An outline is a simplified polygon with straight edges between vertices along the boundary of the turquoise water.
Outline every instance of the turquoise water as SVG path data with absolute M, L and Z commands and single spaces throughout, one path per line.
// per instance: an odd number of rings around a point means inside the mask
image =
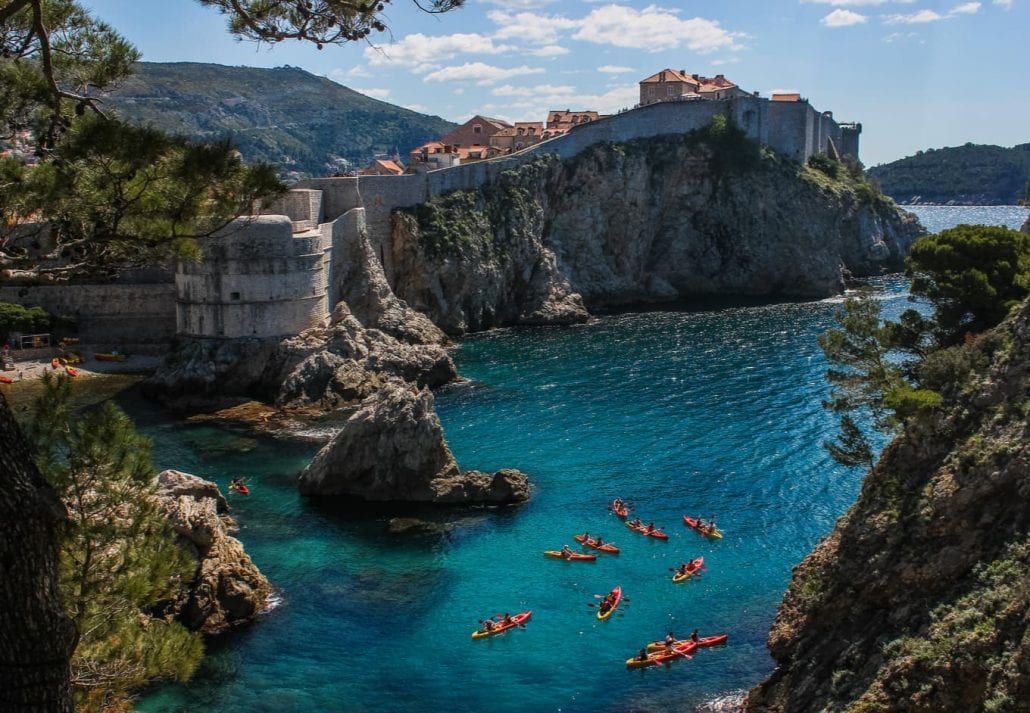
M 716 309 L 692 312 L 658 311 L 603 317 L 584 327 L 500 330 L 464 340 L 454 355 L 467 381 L 439 392 L 436 404 L 452 449 L 463 468 L 519 467 L 533 479 L 532 500 L 522 508 L 412 512 L 439 524 L 436 534 L 389 534 L 387 513 L 321 507 L 296 495 L 292 480 L 315 449 L 241 437 L 215 428 L 185 428 L 139 410 L 143 430 L 155 439 L 158 464 L 190 471 L 225 484 L 231 475 L 248 474 L 253 495 L 232 500 L 247 551 L 278 589 L 279 604 L 260 621 L 213 644 L 204 667 L 188 686 L 163 686 L 140 701 L 142 711 L 528 711 L 641 711 L 681 709 L 751 686 L 772 670 L 764 641 L 791 571 L 857 495 L 860 474 L 836 467 L 819 445 L 834 434 L 836 423 L 818 404 L 825 395 L 824 363 L 814 338 L 831 324 L 839 299 L 820 302 Z M 683 636 L 696 627 L 704 635 L 726 632 L 731 644 L 664 667 L 628 671 L 623 661 L 671 629 Z M 600 555 L 596 563 L 566 563 L 541 556 L 586 530 L 617 542 L 621 556 Z M 628 498 L 640 516 L 666 528 L 671 538 L 666 543 L 632 533 L 605 509 L 614 496 Z M 482 617 L 526 609 L 535 612 L 527 628 L 482 641 L 469 640 Z M 598 622 L 590 605 L 618 583 L 630 603 L 607 622 Z M 725 540 L 708 542 L 682 524 L 682 514 L 717 515 Z M 702 554 L 708 568 L 700 579 L 673 586 L 669 568 Z M 902 279 L 887 278 L 877 283 L 888 314 L 907 308 Z

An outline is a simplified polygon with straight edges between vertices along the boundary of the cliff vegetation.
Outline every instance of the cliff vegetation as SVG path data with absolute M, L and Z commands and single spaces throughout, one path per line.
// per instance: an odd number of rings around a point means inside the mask
M 748 713 L 838 711 L 850 713 L 1024 711 L 1030 696 L 1030 639 L 1027 628 L 1030 605 L 1030 479 L 1030 280 L 1030 243 L 1018 232 L 980 226 L 961 226 L 916 242 L 909 264 L 914 294 L 926 299 L 934 314 L 906 313 L 898 323 L 882 322 L 870 299 L 849 301 L 840 315 L 842 329 L 831 332 L 820 342 L 834 366 L 830 373 L 834 391 L 828 407 L 897 435 L 868 472 L 857 502 L 822 543 L 797 567 L 767 642 L 778 666 L 770 678 L 751 692 L 744 708 Z M 846 427 L 834 456 L 853 465 L 869 464 Z

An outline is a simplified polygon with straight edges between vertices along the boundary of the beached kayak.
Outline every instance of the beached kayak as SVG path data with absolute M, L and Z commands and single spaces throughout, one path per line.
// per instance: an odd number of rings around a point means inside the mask
M 696 643 L 696 647 L 710 647 L 727 643 L 728 638 L 727 634 L 713 636 L 700 638 Z M 665 641 L 654 641 L 648 644 L 647 649 L 651 651 L 655 651 L 665 649 Z M 693 643 L 689 638 L 682 640 L 678 640 L 674 642 L 674 647 L 678 647 Z
M 74 368 L 70 366 L 65 365 L 65 370 L 68 375 L 72 377 L 78 377 L 78 371 Z
M 638 526 L 630 522 L 626 522 L 627 527 L 641 534 L 659 539 L 666 540 L 668 539 L 668 535 L 656 529 L 649 532 L 646 527 L 642 525 Z
M 472 632 L 471 638 L 475 639 L 493 636 L 504 632 L 522 624 L 531 617 L 533 611 L 529 610 L 512 616 L 507 624 L 503 623 L 503 616 L 494 617 L 493 622 L 493 628 L 489 629 L 482 629 Z
M 582 561 L 592 561 L 596 560 L 596 555 L 580 553 L 572 553 L 571 555 L 567 555 L 560 551 L 544 551 L 545 556 L 564 559 L 571 561 L 581 560 Z
M 613 554 L 619 554 L 620 550 L 611 543 L 607 543 L 600 546 L 597 545 L 597 540 L 591 539 L 587 539 L 582 535 L 574 535 L 574 539 L 584 545 L 602 552 Z
M 617 609 L 622 599 L 622 591 L 621 586 L 616 586 L 609 595 L 611 599 L 611 606 L 603 611 L 600 605 L 598 606 L 597 617 L 600 620 L 604 620 L 610 617 Z
M 673 647 L 671 651 L 665 649 L 664 643 L 662 643 L 662 650 L 653 652 L 647 655 L 647 659 L 641 659 L 637 657 L 626 660 L 626 666 L 632 668 L 637 668 L 650 666 L 668 662 L 681 657 L 687 656 L 698 647 L 696 643 L 689 641 L 683 642 L 679 642 Z
M 704 561 L 704 556 L 695 559 L 688 563 L 685 572 L 681 573 L 678 569 L 671 579 L 675 583 L 679 583 L 685 581 L 693 576 L 703 565 Z
M 60 363 L 58 358 L 54 357 L 51 361 L 52 369 L 56 370 L 60 367 Z
M 702 528 L 699 524 L 697 520 L 686 515 L 683 516 L 685 524 L 697 531 L 698 533 L 713 539 L 723 539 L 723 534 L 716 529 L 711 531 L 706 528 Z
M 629 512 L 628 508 L 624 505 L 617 507 L 614 502 L 610 506 L 611 511 L 615 514 L 620 518 L 624 519 L 628 516 Z

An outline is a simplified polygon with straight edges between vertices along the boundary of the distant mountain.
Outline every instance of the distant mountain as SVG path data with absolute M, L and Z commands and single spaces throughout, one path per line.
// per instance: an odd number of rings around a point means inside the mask
M 868 169 L 867 174 L 879 181 L 883 192 L 899 203 L 957 204 L 968 205 L 1011 205 L 1024 198 L 1030 173 L 1030 143 L 1007 148 L 993 145 L 977 145 L 968 143 L 963 146 L 919 151 L 916 155 Z
M 374 157 L 393 154 L 396 149 L 406 162 L 408 152 L 422 143 L 450 132 L 457 125 L 438 117 L 425 115 L 371 98 L 322 77 L 289 66 L 272 69 L 227 66 L 198 63 L 138 63 L 135 75 L 122 82 L 106 99 L 106 106 L 112 107 L 129 120 L 202 140 L 231 135 L 246 161 L 268 161 L 281 167 L 283 175 L 292 178 L 344 171 L 348 160 L 351 168 L 360 168 Z

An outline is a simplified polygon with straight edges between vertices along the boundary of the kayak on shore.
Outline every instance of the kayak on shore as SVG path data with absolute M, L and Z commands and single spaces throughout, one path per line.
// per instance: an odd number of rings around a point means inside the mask
M 471 638 L 475 639 L 495 636 L 518 626 L 525 627 L 525 622 L 532 616 L 532 609 L 527 611 L 511 616 L 507 622 L 504 621 L 504 615 L 498 615 L 493 618 L 483 622 L 484 628 L 472 632 Z

